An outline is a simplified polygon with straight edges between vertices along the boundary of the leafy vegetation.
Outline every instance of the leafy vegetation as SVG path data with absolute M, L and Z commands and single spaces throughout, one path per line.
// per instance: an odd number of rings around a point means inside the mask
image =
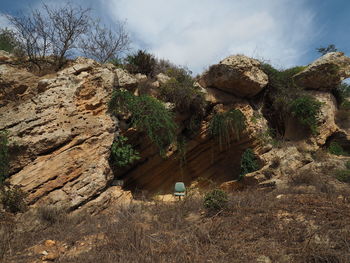
M 225 144 L 229 144 L 233 135 L 234 135 L 238 141 L 242 132 L 246 126 L 246 122 L 245 124 L 246 119 L 244 115 L 239 109 L 233 109 L 226 112 L 214 114 L 209 124 L 209 134 L 218 140 L 220 147 Z
M 226 208 L 228 204 L 228 196 L 226 192 L 220 189 L 215 189 L 205 195 L 204 198 L 204 207 L 211 213 L 219 212 L 220 211 Z
M 0 50 L 3 50 L 10 53 L 15 53 L 21 50 L 19 41 L 17 39 L 15 34 L 12 30 L 6 29 L 0 29 Z
M 144 50 L 139 50 L 135 53 L 127 56 L 125 60 L 125 66 L 128 71 L 133 74 L 138 73 L 144 74 L 148 76 L 153 77 L 153 75 L 156 65 L 156 60 L 153 54 L 148 53 Z
M 294 117 L 296 117 L 301 124 L 307 127 L 311 130 L 312 134 L 317 134 L 318 122 L 318 115 L 320 114 L 320 110 L 322 105 L 322 103 L 310 96 L 302 96 L 298 98 L 291 102 L 290 106 L 290 110 Z
M 120 114 L 131 114 L 131 125 L 141 131 L 145 132 L 149 138 L 158 148 L 162 156 L 166 148 L 172 143 L 176 142 L 176 132 L 177 126 L 173 119 L 173 115 L 164 105 L 164 104 L 155 98 L 147 95 L 135 96 L 128 91 L 119 89 L 114 92 L 109 103 L 109 111 L 117 115 Z
M 195 112 L 202 111 L 205 105 L 204 95 L 194 86 L 194 81 L 190 74 L 190 72 L 183 68 L 176 68 L 174 67 L 167 70 L 166 75 L 172 78 L 160 87 L 160 93 L 161 99 L 175 104 L 176 110 L 180 112 L 186 112 L 191 111 Z
M 8 132 L 4 131 L 1 131 L 0 134 L 0 184 L 2 183 L 7 176 L 8 174 L 9 165 L 9 161 L 8 144 L 9 144 L 8 137 Z
M 350 169 L 345 169 L 347 170 L 337 170 L 335 174 L 336 177 L 339 181 L 347 183 L 350 183 Z
M 340 156 L 343 155 L 345 156 L 349 154 L 342 148 L 342 147 L 338 142 L 334 141 L 332 142 L 331 142 L 328 148 L 329 153 Z
M 119 167 L 124 167 L 128 165 L 133 163 L 135 161 L 140 159 L 139 154 L 138 152 L 133 149 L 132 145 L 128 144 L 127 142 L 127 138 L 123 136 L 119 136 L 113 143 L 111 149 L 111 159 L 114 164 Z
M 21 190 L 19 186 L 16 186 L 2 185 L 0 191 L 0 200 L 4 207 L 7 211 L 12 213 L 23 212 L 27 207 L 25 200 L 25 199 L 27 195 L 24 191 Z
M 268 75 L 269 79 L 269 83 L 266 90 L 266 102 L 265 104 L 269 107 L 265 107 L 263 112 L 265 116 L 269 121 L 272 127 L 276 131 L 276 135 L 278 134 L 283 136 L 285 131 L 285 123 L 286 119 L 290 116 L 290 104 L 296 99 L 302 95 L 303 89 L 296 85 L 293 76 L 305 69 L 305 67 L 294 67 L 289 69 L 283 70 L 278 70 L 268 64 L 264 63 L 261 67 L 264 72 Z
M 240 172 L 239 179 L 240 180 L 247 174 L 258 170 L 259 168 L 259 163 L 257 158 L 255 154 L 252 149 L 249 148 L 245 150 L 241 158 Z

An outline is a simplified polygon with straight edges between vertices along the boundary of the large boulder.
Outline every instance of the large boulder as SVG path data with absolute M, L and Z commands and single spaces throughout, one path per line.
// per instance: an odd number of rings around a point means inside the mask
M 296 83 L 300 86 L 305 88 L 310 89 L 325 91 L 329 91 L 333 89 L 345 79 L 350 77 L 350 58 L 346 56 L 341 52 L 331 52 L 321 57 L 309 65 L 306 69 L 294 76 Z
M 108 191 L 110 183 L 113 179 L 113 174 L 109 165 L 110 148 L 115 136 L 116 123 L 107 112 L 107 104 L 115 82 L 115 71 L 88 60 L 79 59 L 76 63 L 56 74 L 40 81 L 40 86 L 46 87 L 30 99 L 20 101 L 14 100 L 0 108 L 0 130 L 8 130 L 10 141 L 11 163 L 9 180 L 11 184 L 18 185 L 29 194 L 27 200 L 30 205 L 44 205 L 53 204 L 59 206 L 68 206 L 71 210 L 88 204 L 93 204 L 98 199 L 100 203 L 111 198 L 115 191 Z M 22 84 L 27 86 L 32 83 L 32 77 L 22 78 Z M 5 79 L 9 84 L 12 76 L 2 75 Z M 118 197 L 124 193 L 118 190 Z M 31 76 L 27 71 L 23 76 Z M 16 82 L 11 87 L 16 88 Z
M 239 97 L 244 98 L 251 97 L 259 93 L 268 83 L 268 76 L 261 70 L 259 61 L 242 55 L 234 55 L 223 60 L 218 64 L 211 66 L 208 71 L 204 73 L 198 81 L 201 86 L 205 88 L 209 87 L 219 89 Z

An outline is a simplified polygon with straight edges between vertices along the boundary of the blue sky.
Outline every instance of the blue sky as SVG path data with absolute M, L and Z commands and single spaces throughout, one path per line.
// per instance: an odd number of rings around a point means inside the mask
M 74 3 L 93 8 L 95 15 L 101 17 L 105 23 L 113 24 L 116 20 L 126 20 L 128 29 L 132 37 L 134 49 L 146 49 L 160 58 L 166 58 L 177 64 L 187 66 L 196 73 L 200 73 L 209 66 L 232 54 L 243 54 L 268 61 L 278 67 L 287 67 L 308 64 L 319 56 L 314 48 L 334 43 L 339 50 L 350 56 L 350 1 L 346 0 L 220 0 L 173 0 L 169 1 L 163 0 L 73 0 Z M 0 12 L 12 14 L 24 10 L 29 6 L 36 9 L 42 1 L 49 4 L 59 2 L 52 0 L 0 0 Z M 0 17 L 0 26 L 6 25 L 6 21 Z

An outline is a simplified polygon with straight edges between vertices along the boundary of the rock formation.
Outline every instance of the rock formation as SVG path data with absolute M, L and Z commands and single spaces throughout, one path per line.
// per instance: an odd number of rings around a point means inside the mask
M 226 183 L 238 177 L 241 155 L 246 148 L 253 148 L 261 160 L 261 170 L 245 176 L 251 185 L 259 184 L 282 185 L 290 170 L 300 170 L 307 165 L 315 170 L 323 168 L 311 158 L 310 152 L 314 152 L 326 145 L 335 134 L 341 134 L 345 145 L 349 140 L 349 130 L 337 124 L 337 102 L 329 91 L 343 79 L 350 76 L 349 69 L 349 59 L 340 53 L 330 53 L 311 64 L 303 71 L 295 76 L 297 83 L 308 89 L 307 93 L 323 103 L 319 120 L 319 132 L 317 136 L 306 137 L 297 121 L 291 118 L 286 122 L 285 145 L 274 148 L 267 133 L 269 129 L 267 120 L 261 113 L 261 105 L 245 100 L 260 93 L 268 83 L 268 76 L 261 70 L 259 61 L 241 55 L 231 56 L 213 66 L 198 79 L 197 88 L 203 91 L 207 104 L 197 135 L 187 138 L 186 155 L 179 156 L 176 146 L 170 146 L 164 158 L 160 156 L 158 151 L 142 132 L 121 124 L 107 112 L 107 105 L 113 89 L 122 87 L 138 94 L 138 83 L 148 81 L 146 76 L 138 74 L 133 75 L 110 64 L 101 65 L 89 59 L 79 58 L 72 62 L 64 69 L 54 74 L 39 77 L 10 63 L 11 57 L 1 52 L 0 79 L 0 130 L 8 130 L 10 138 L 11 165 L 9 183 L 20 186 L 28 195 L 27 201 L 32 206 L 52 204 L 60 206 L 67 206 L 72 210 L 81 207 L 85 208 L 92 213 L 96 213 L 111 203 L 124 203 L 130 201 L 132 195 L 127 190 L 146 190 L 152 192 L 171 192 L 173 186 L 176 181 L 183 181 L 188 185 L 199 178 L 225 183 L 224 189 L 237 189 L 237 183 Z M 215 111 L 224 112 L 232 109 L 239 109 L 245 116 L 247 126 L 239 139 L 231 138 L 229 144 L 221 146 L 208 132 L 209 123 Z M 115 136 L 122 132 L 140 153 L 141 159 L 129 167 L 113 171 L 109 164 L 110 148 Z M 151 95 L 157 96 L 157 88 L 170 79 L 161 73 L 153 82 Z M 183 131 L 184 121 L 188 121 L 190 113 L 177 113 L 176 119 L 179 125 L 179 134 Z M 115 178 L 124 180 L 124 187 L 112 185 Z M 331 74 L 324 74 L 330 70 Z
M 296 83 L 300 86 L 305 88 L 318 90 L 329 91 L 333 89 L 340 84 L 342 80 L 350 77 L 350 58 L 345 56 L 342 52 L 331 52 L 321 57 L 306 67 L 307 68 L 295 76 Z
M 8 65 L 1 65 L 3 74 L 1 76 L 3 83 L 10 83 L 14 89 L 18 86 L 26 87 L 27 93 L 17 94 L 18 98 L 10 101 L 0 108 L 0 129 L 8 130 L 11 140 L 11 151 L 15 153 L 11 162 L 11 172 L 10 183 L 21 186 L 23 190 L 29 193 L 27 200 L 29 204 L 48 204 L 63 205 L 72 208 L 76 208 L 98 197 L 108 186 L 113 177 L 108 161 L 111 146 L 116 129 L 116 122 L 106 113 L 107 105 L 114 83 L 119 80 L 124 86 L 126 82 L 121 76 L 117 70 L 102 66 L 89 59 L 79 58 L 69 67 L 52 76 L 40 80 L 27 71 L 20 71 Z M 28 88 L 33 95 L 30 96 Z M 11 73 L 17 70 L 17 74 Z M 119 77 L 116 81 L 115 75 Z
M 218 64 L 212 65 L 206 73 L 200 78 L 199 83 L 202 87 L 207 88 L 212 87 L 229 93 L 242 98 L 252 97 L 260 92 L 268 83 L 268 77 L 260 68 L 260 61 L 240 55 L 235 56 L 231 56 L 223 60 Z

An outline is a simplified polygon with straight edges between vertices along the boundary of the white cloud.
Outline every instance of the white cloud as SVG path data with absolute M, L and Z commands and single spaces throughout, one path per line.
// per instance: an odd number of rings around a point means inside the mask
M 273 64 L 287 67 L 297 64 L 305 54 L 303 48 L 315 37 L 313 20 L 314 16 L 311 10 L 308 10 L 302 1 L 274 0 L 249 0 L 245 1 L 231 0 L 219 0 L 215 1 L 207 0 L 174 0 L 170 1 L 158 0 L 103 0 L 108 6 L 111 16 L 123 19 L 127 18 L 129 28 L 136 39 L 144 41 L 140 46 L 145 46 L 159 57 L 167 58 L 176 63 L 187 65 L 196 72 L 202 71 L 206 66 L 210 65 L 231 54 L 240 53 L 256 57 L 269 59 Z
M 0 13 L 0 28 L 13 28 L 13 27 L 8 20 L 5 15 Z

